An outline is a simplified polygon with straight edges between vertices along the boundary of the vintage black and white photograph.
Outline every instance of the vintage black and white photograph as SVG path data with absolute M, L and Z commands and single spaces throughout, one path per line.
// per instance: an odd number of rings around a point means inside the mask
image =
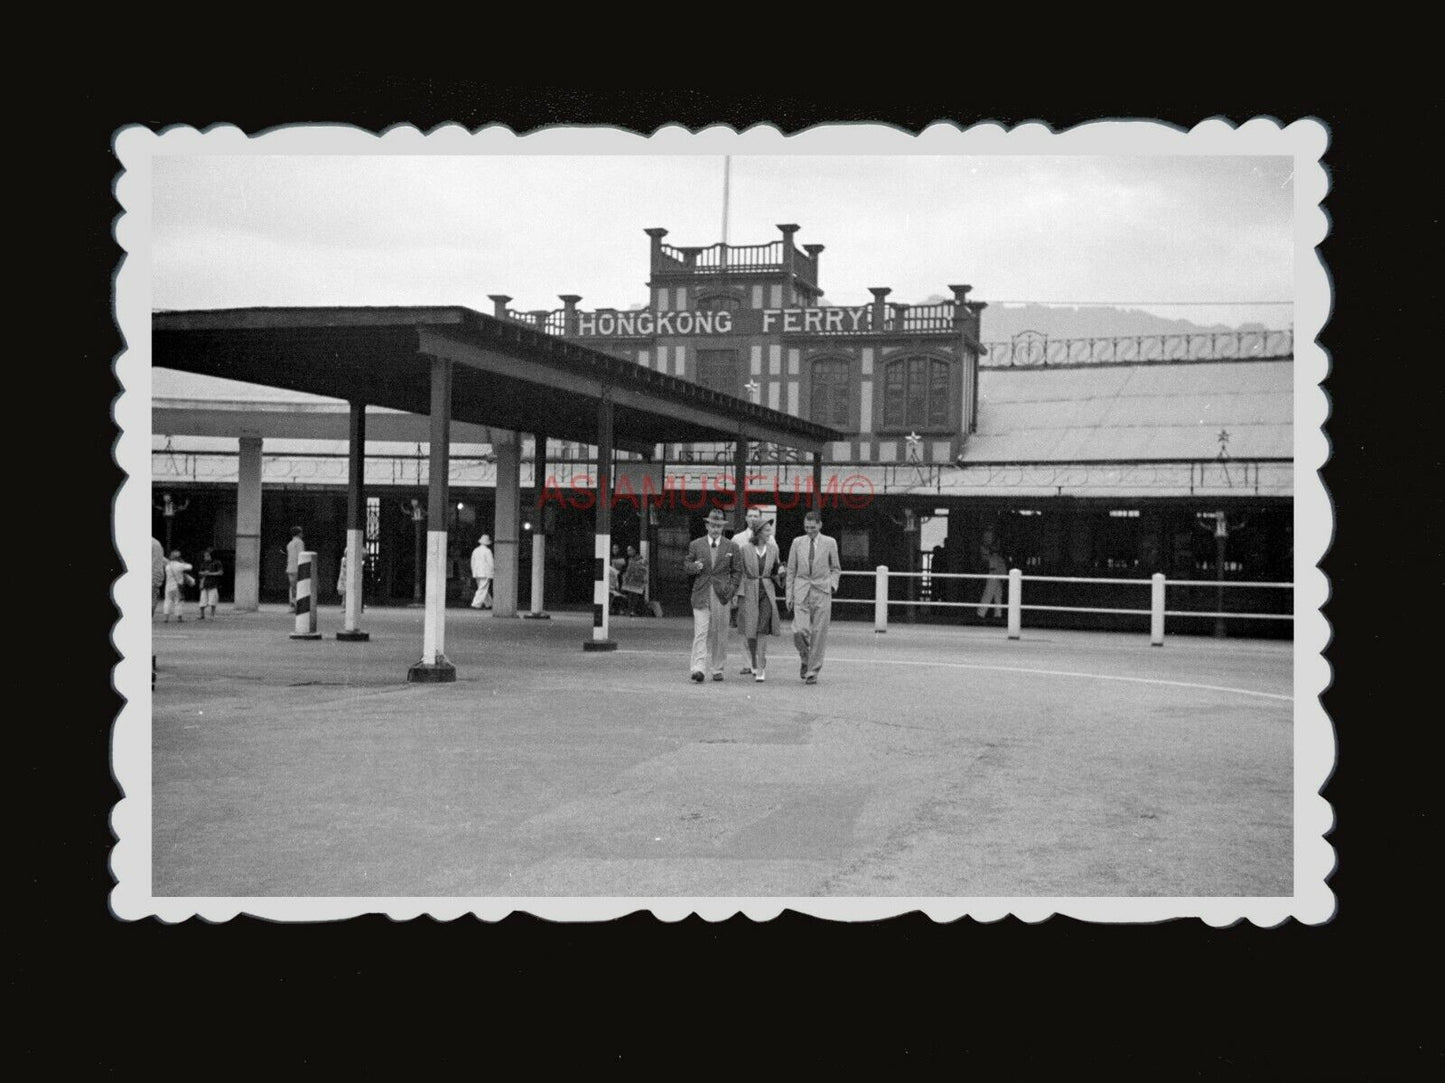
M 123 334 L 116 542 L 130 570 L 115 589 L 121 607 L 114 912 L 126 917 L 530 914 L 587 921 L 649 908 L 661 917 L 968 915 L 1319 923 L 1331 915 L 1328 777 L 1335 745 L 1317 697 L 1326 684 L 1323 555 L 1333 514 L 1320 481 L 1328 278 L 1314 250 L 1326 233 L 1323 126 L 1261 119 L 1180 129 L 1140 120 L 1049 128 L 825 126 L 805 131 L 434 130 L 128 128 L 119 134 L 117 318 Z

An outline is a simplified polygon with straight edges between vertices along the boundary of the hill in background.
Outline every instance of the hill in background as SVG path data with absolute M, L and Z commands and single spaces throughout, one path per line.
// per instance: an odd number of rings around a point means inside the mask
M 1140 336 L 1212 332 L 1276 330 L 1287 328 L 1288 322 L 1268 323 L 1255 321 L 1234 325 L 1219 323 L 1197 323 L 1187 319 L 1162 317 L 1139 309 L 1108 307 L 1075 307 L 1028 305 L 995 305 L 985 308 L 982 314 L 982 339 L 987 342 L 1005 341 L 1024 331 L 1035 331 L 1054 339 Z M 951 298 L 936 296 L 924 303 L 937 303 Z

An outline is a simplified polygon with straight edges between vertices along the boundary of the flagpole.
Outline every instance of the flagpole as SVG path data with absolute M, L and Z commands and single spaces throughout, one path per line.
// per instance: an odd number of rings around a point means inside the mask
M 724 156 L 723 198 L 722 219 L 722 241 L 725 246 L 728 242 L 729 216 L 730 179 L 730 156 Z

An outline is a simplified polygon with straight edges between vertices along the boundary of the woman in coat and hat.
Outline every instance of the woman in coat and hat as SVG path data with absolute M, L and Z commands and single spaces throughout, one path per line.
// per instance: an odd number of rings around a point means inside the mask
M 776 588 L 775 577 L 779 562 L 779 551 L 773 539 L 773 521 L 764 519 L 753 530 L 750 538 L 740 546 L 743 566 L 743 574 L 738 611 L 737 627 L 746 644 L 755 682 L 764 682 L 766 670 L 766 637 L 779 635 L 780 620 L 776 604 Z

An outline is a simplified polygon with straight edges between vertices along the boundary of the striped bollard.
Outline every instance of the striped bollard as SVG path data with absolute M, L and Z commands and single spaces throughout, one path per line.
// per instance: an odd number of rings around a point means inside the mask
M 321 635 L 317 630 L 317 618 L 315 592 L 315 570 L 317 553 L 304 550 L 299 556 L 297 578 L 297 589 L 295 623 L 295 629 L 289 638 L 296 639 L 320 639 Z
M 875 633 L 886 633 L 888 620 L 888 584 L 889 570 L 887 565 L 879 564 L 875 572 Z
M 1008 596 L 1007 637 L 1014 640 L 1021 639 L 1021 608 L 1022 576 L 1021 569 L 1014 568 L 1009 571 L 1009 592 Z
M 592 637 L 583 644 L 584 651 L 610 651 L 616 649 L 617 643 L 609 639 L 610 594 L 608 584 L 608 568 L 611 548 L 610 533 L 595 534 L 594 569 L 594 597 Z

